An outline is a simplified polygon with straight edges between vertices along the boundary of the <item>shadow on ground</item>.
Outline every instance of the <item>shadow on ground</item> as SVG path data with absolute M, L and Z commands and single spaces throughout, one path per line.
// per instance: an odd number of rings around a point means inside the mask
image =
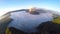
M 7 27 L 7 25 L 13 20 L 11 19 L 10 21 L 6 22 L 2 23 L 4 22 L 0 23 L 0 34 L 5 34 L 6 31 L 5 31 Z

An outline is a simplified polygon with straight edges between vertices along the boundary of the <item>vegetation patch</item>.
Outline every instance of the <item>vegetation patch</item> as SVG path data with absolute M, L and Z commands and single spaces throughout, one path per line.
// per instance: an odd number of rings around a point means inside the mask
M 52 20 L 53 23 L 60 24 L 60 16 L 55 18 Z

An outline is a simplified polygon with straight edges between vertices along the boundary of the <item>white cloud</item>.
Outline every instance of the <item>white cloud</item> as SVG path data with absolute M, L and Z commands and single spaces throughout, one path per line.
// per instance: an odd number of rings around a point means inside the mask
M 4 8 L 0 9 L 0 16 L 1 16 L 6 13 L 10 11 L 12 11 L 22 9 L 21 7 L 11 7 L 13 8 L 9 7 L 11 8 Z

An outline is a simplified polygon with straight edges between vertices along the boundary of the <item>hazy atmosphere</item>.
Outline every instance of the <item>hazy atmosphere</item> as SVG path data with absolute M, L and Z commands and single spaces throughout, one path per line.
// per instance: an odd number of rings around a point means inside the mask
M 60 34 L 60 0 L 0 0 L 0 34 Z

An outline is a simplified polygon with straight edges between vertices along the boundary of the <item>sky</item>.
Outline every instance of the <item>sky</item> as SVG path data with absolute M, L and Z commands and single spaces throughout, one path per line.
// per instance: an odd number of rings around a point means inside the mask
M 0 0 L 0 13 L 11 11 L 20 9 L 27 8 L 32 7 L 30 6 L 35 7 L 42 8 L 49 9 L 53 10 L 58 11 L 60 12 L 60 0 Z

